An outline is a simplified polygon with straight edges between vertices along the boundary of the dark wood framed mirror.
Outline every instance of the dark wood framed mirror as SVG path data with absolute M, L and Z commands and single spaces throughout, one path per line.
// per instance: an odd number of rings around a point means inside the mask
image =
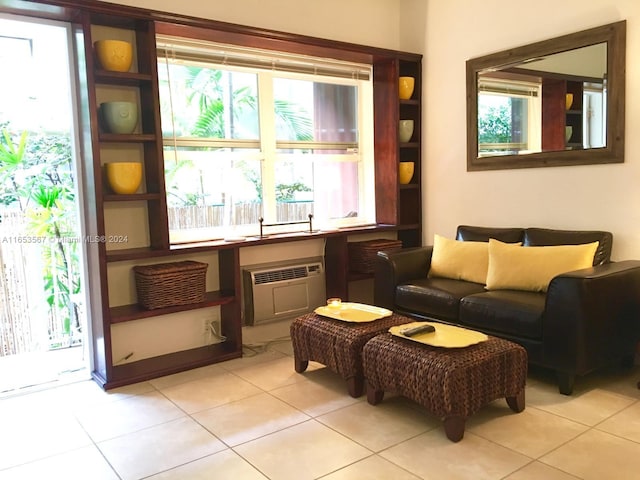
M 467 112 L 467 171 L 578 165 L 624 162 L 625 80 L 626 20 L 468 60 L 466 64 Z

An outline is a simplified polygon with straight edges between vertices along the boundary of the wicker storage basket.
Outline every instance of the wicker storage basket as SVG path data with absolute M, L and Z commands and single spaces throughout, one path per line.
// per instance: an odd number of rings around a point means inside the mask
M 152 309 L 197 303 L 204 301 L 205 293 L 206 271 L 209 264 L 193 261 L 177 262 L 133 267 L 135 274 L 138 303 L 147 309 Z
M 374 270 L 375 257 L 378 251 L 396 250 L 402 248 L 402 241 L 398 240 L 380 239 L 357 242 L 348 242 L 349 270 L 353 272 L 371 274 Z

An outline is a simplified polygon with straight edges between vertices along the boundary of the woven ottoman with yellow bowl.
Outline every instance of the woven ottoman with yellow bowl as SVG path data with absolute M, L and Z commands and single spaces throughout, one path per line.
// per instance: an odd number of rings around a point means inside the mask
M 484 406 L 497 399 L 504 397 L 509 407 L 516 413 L 521 412 L 525 405 L 525 384 L 527 372 L 527 354 L 524 348 L 512 342 L 471 330 L 435 322 L 414 322 L 390 328 L 388 333 L 377 335 L 365 344 L 362 354 L 364 373 L 367 385 L 367 401 L 374 406 L 382 401 L 385 391 L 393 391 L 414 401 L 443 420 L 446 436 L 455 443 L 463 438 L 466 419 Z
M 360 303 L 343 302 L 339 299 L 329 299 L 326 306 L 317 307 L 314 312 L 298 317 L 292 322 L 290 330 L 294 355 L 294 364 L 296 372 L 301 373 L 305 371 L 309 361 L 319 362 L 338 374 L 347 382 L 348 392 L 354 399 L 364 394 L 364 383 L 362 359 L 362 349 L 369 340 L 378 334 L 387 332 L 391 327 L 412 322 L 410 318 L 395 314 L 390 310 Z

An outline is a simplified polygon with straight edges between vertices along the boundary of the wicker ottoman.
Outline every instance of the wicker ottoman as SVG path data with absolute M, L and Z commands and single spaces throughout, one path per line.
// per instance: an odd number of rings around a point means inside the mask
M 490 335 L 487 341 L 464 348 L 444 348 L 428 346 L 386 333 L 375 337 L 363 347 L 364 376 L 367 382 L 367 400 L 372 406 L 382 401 L 385 390 L 393 391 L 411 399 L 444 420 L 445 433 L 450 440 L 456 442 L 463 438 L 466 418 L 497 398 L 505 397 L 508 405 L 514 412 L 521 412 L 525 405 L 525 384 L 527 372 L 527 355 L 525 349 L 519 345 Z
M 290 330 L 294 354 L 295 370 L 299 373 L 305 372 L 309 361 L 315 361 L 323 364 L 347 381 L 349 395 L 353 397 L 360 397 L 364 391 L 364 383 L 362 359 L 362 347 L 373 337 L 388 330 L 392 326 L 410 323 L 412 319 L 396 314 L 369 322 L 359 323 L 345 322 L 321 316 L 314 313 L 309 313 L 294 320 L 291 325 Z

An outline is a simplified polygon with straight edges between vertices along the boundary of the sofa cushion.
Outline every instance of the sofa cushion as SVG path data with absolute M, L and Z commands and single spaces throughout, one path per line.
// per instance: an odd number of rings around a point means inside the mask
M 484 291 L 484 285 L 465 281 L 442 278 L 422 278 L 396 286 L 395 304 L 402 309 L 433 318 L 454 321 L 458 320 L 460 299 L 468 295 Z
M 430 269 L 428 273 L 428 277 L 438 277 L 462 280 L 478 283 L 485 284 L 487 275 L 488 263 L 488 242 L 464 241 L 459 241 L 446 238 L 436 234 L 434 237 L 433 250 Z
M 545 292 L 551 280 L 559 274 L 591 267 L 598 242 L 581 245 L 546 246 L 540 247 L 525 247 L 506 244 L 490 238 L 489 243 L 489 265 L 487 277 L 487 290 L 505 289 L 538 291 Z
M 524 228 L 497 228 L 473 226 L 463 225 L 459 225 L 457 229 L 456 239 L 464 241 L 480 241 L 487 242 L 491 238 L 507 243 L 514 243 L 523 242 Z
M 528 228 L 524 230 L 523 245 L 528 246 L 570 245 L 591 243 L 597 241 L 599 244 L 593 259 L 593 266 L 610 262 L 613 238 L 611 232 L 601 231 L 580 231 L 560 230 L 537 228 Z
M 468 295 L 461 300 L 459 323 L 465 326 L 496 333 L 532 339 L 542 339 L 542 319 L 545 306 L 545 293 L 508 290 L 500 290 Z

